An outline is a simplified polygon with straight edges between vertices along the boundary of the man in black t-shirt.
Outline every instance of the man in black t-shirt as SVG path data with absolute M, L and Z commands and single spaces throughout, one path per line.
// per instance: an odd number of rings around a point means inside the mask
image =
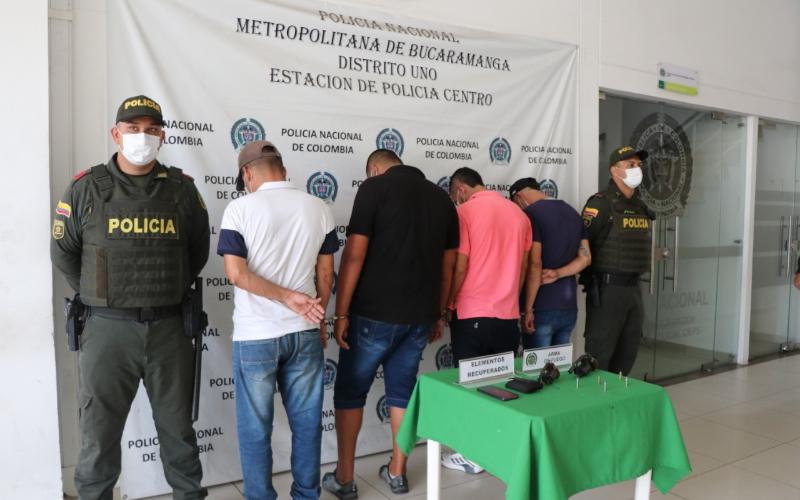
M 340 347 L 339 368 L 334 390 L 334 401 L 339 460 L 337 470 L 324 476 L 323 488 L 343 500 L 358 498 L 353 473 L 356 443 L 361 426 L 366 398 L 379 366 L 383 364 L 386 393 L 386 405 L 389 409 L 393 438 L 397 435 L 415 383 L 424 346 L 441 338 L 444 326 L 443 313 L 459 243 L 458 215 L 451 200 L 441 188 L 426 179 L 420 169 L 404 165 L 394 152 L 380 148 L 369 157 L 366 170 L 369 178 L 363 182 L 356 195 L 340 266 L 334 330 Z M 393 493 L 407 493 L 406 458 L 393 439 L 394 455 L 389 464 L 381 467 L 378 475 L 390 485 Z

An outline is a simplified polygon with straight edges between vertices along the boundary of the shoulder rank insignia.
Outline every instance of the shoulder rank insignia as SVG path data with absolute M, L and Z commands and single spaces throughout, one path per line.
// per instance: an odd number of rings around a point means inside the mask
M 74 180 L 78 180 L 90 172 L 90 170 L 85 170 L 85 171 L 78 173 L 74 178 Z

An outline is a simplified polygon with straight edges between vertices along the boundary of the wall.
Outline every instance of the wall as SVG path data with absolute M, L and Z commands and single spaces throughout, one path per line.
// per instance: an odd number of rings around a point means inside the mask
M 0 22 L 0 59 L 4 69 L 0 77 L 0 95 L 4 96 L 0 120 L 0 148 L 4 156 L 3 182 L 6 187 L 0 219 L 0 300 L 2 304 L 2 348 L 0 352 L 0 379 L 4 382 L 0 391 L 0 497 L 30 500 L 50 500 L 61 497 L 55 363 L 51 301 L 52 293 L 52 277 L 49 259 L 49 235 L 52 223 L 49 189 L 48 5 L 46 0 L 28 0 L 24 2 L 5 2 Z
M 786 0 L 764 0 L 757 2 L 746 0 L 715 1 L 711 0 L 607 0 L 602 2 L 600 21 L 601 37 L 600 66 L 600 88 L 619 95 L 631 95 L 744 115 L 750 114 L 778 120 L 800 122 L 800 3 Z M 698 96 L 684 96 L 657 88 L 657 66 L 660 62 L 697 70 L 699 74 Z

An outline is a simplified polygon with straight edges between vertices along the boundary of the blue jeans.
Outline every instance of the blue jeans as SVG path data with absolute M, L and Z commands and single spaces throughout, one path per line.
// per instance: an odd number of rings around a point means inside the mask
M 244 482 L 244 495 L 247 500 L 274 500 L 279 497 L 272 483 L 272 469 L 273 465 L 271 439 L 273 425 L 275 385 L 278 384 L 292 433 L 291 468 L 293 480 L 291 495 L 293 499 L 318 499 L 320 495 L 320 463 L 322 430 L 321 419 L 323 396 L 323 377 L 324 357 L 318 328 L 284 335 L 274 339 L 233 342 L 233 370 L 236 395 L 236 408 L 240 456 Z
M 577 320 L 577 309 L 562 309 L 537 312 L 534 313 L 534 325 L 535 331 L 531 334 L 522 331 L 522 342 L 525 349 L 554 346 L 569 343 L 570 336 Z
M 334 387 L 334 409 L 357 409 L 365 406 L 367 396 L 380 364 L 384 366 L 384 375 L 386 406 L 406 409 L 415 385 L 423 351 L 429 339 L 432 324 L 405 325 L 382 322 L 351 314 L 346 342 L 350 345 L 350 350 L 340 349 L 338 365 L 339 370 Z

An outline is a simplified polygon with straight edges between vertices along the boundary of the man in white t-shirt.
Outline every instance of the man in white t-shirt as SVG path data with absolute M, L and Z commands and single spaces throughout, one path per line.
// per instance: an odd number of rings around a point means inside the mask
M 323 396 L 324 349 L 328 343 L 323 319 L 334 281 L 334 254 L 338 247 L 333 217 L 327 205 L 318 198 L 297 190 L 287 179 L 280 152 L 269 141 L 252 141 L 239 154 L 238 191 L 246 189 L 249 194 L 230 203 L 224 213 L 217 252 L 224 257 L 226 274 L 235 287 L 233 323 L 233 365 L 239 445 L 245 496 L 252 500 L 272 500 L 278 497 L 272 483 L 272 450 L 271 443 L 275 385 L 279 387 L 292 432 L 291 468 L 294 481 L 291 490 L 293 499 L 318 499 L 320 494 L 321 415 Z

